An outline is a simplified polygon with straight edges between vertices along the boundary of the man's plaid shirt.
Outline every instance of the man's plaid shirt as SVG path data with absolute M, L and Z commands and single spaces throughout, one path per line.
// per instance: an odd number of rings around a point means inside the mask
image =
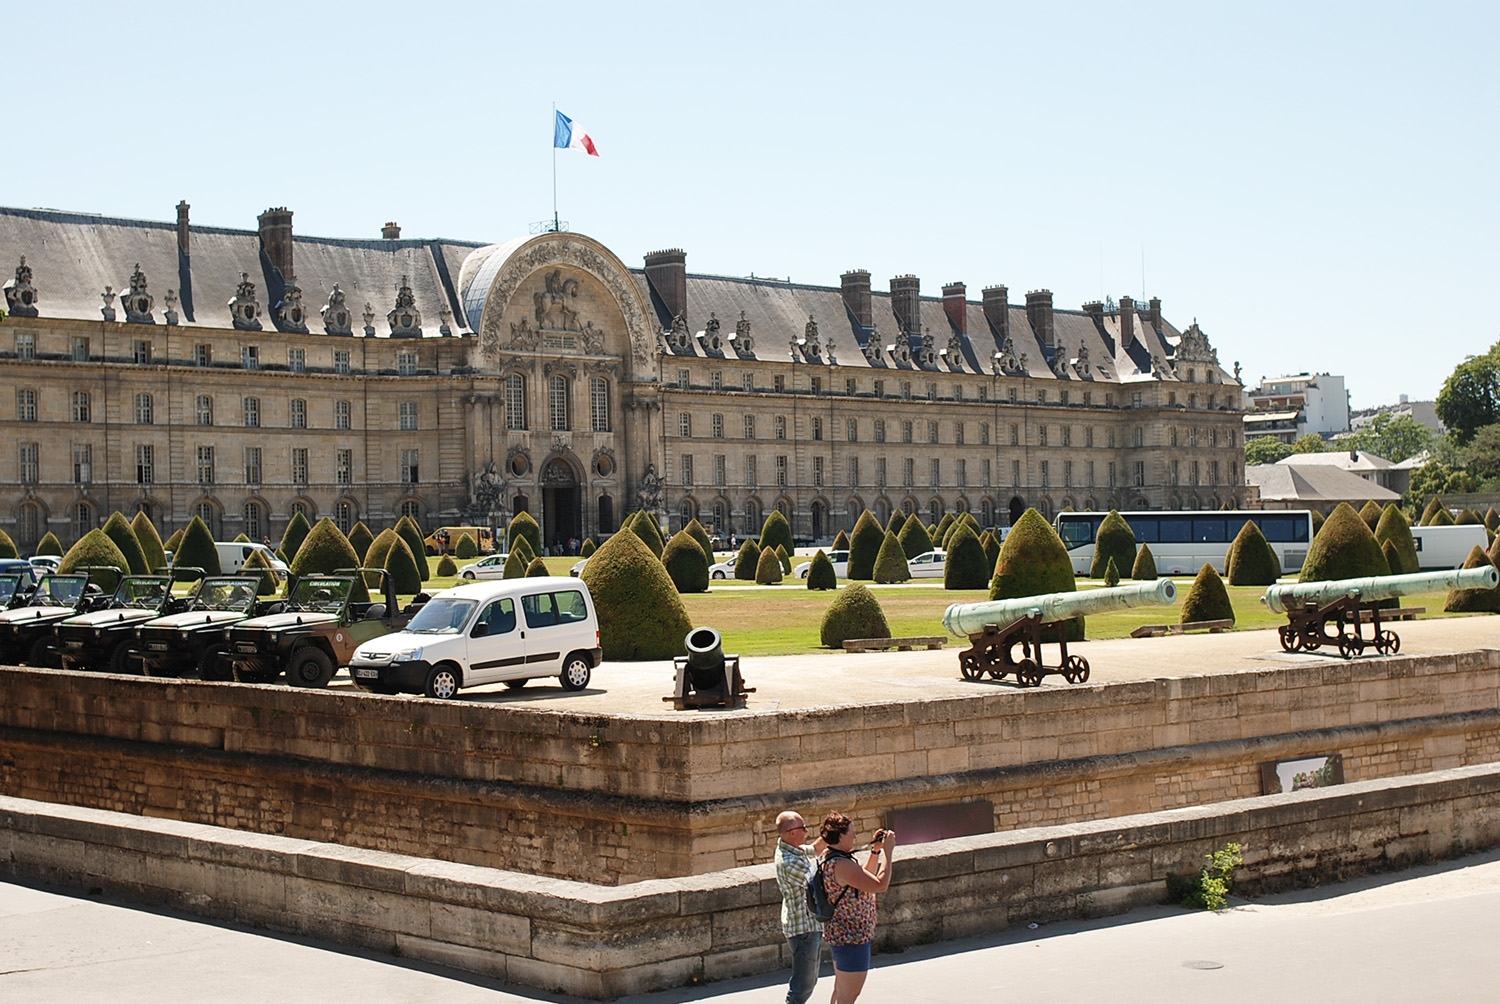
M 822 930 L 822 925 L 808 908 L 806 897 L 806 885 L 816 866 L 812 845 L 797 846 L 778 839 L 776 875 L 782 898 L 781 925 L 787 938 Z

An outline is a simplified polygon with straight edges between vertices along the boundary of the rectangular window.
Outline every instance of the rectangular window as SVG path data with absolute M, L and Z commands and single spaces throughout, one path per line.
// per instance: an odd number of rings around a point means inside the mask
M 73 476 L 75 484 L 86 484 L 91 482 L 92 462 L 92 445 L 87 443 L 75 443 L 72 448 L 73 462 Z
M 812 394 L 817 395 L 822 393 L 822 378 L 815 376 L 810 378 L 810 389 Z
M 1179 460 L 1174 458 L 1168 463 L 1168 484 L 1175 486 L 1180 484 L 1180 471 Z
M 756 456 L 752 455 L 745 458 L 746 482 L 747 486 L 753 488 L 758 486 L 758 462 Z
M 135 452 L 137 470 L 136 475 L 136 482 L 141 485 L 152 485 L 154 481 L 154 449 L 152 445 L 136 445 Z
M 853 457 L 848 460 L 849 483 L 849 487 L 854 488 L 858 487 L 859 483 L 859 457 Z
M 954 441 L 956 445 L 964 445 L 965 441 L 964 422 L 955 422 L 954 429 Z
M 1011 424 L 1009 430 L 1010 436 L 1009 434 L 1010 445 L 1019 445 L 1019 427 L 1015 424 Z
M 214 458 L 214 446 L 198 446 L 196 450 L 197 468 L 197 482 L 201 485 L 213 485 L 215 481 Z
M 1133 429 L 1133 438 L 1135 447 L 1140 448 L 1144 446 L 1144 432 L 1143 427 L 1138 426 Z
M 590 399 L 591 425 L 592 431 L 599 433 L 606 433 L 611 431 L 608 386 L 607 380 L 596 377 L 590 379 Z
M 15 340 L 16 358 L 23 361 L 35 359 L 35 335 L 30 333 L 17 333 Z
M 249 370 L 255 370 L 259 369 L 259 350 L 257 346 L 247 345 L 242 347 L 242 368 Z
M 930 462 L 931 471 L 930 472 L 930 483 L 932 487 L 937 487 L 941 485 L 941 480 L 940 467 L 941 461 L 937 458 L 933 458 Z
M 687 369 L 679 369 L 677 372 L 677 384 L 679 389 L 687 391 L 690 387 L 690 371 Z
M 555 375 L 549 380 L 549 414 L 552 431 L 571 431 L 571 385 L 567 376 Z
M 1087 487 L 1095 487 L 1095 461 L 1089 460 L 1086 467 Z
M 212 366 L 212 346 L 209 344 L 200 344 L 194 344 L 194 365 L 201 367 L 208 367 Z
M 1138 460 L 1135 464 L 1135 480 L 1134 482 L 1137 487 L 1143 487 L 1145 484 L 1145 463 Z
M 289 371 L 299 373 L 304 372 L 306 368 L 306 353 L 304 348 L 288 348 L 288 367 Z
M 1037 403 L 1042 404 L 1046 403 L 1046 389 L 1037 389 L 1036 396 Z
M 1073 460 L 1064 460 L 1064 487 L 1072 487 L 1073 483 Z
M 1045 488 L 1049 486 L 1049 461 L 1043 459 L 1039 464 L 1040 483 L 1041 487 Z
M 874 425 L 874 440 L 877 444 L 886 442 L 886 427 L 884 419 L 876 419 Z
M 1012 485 L 1018 487 L 1022 485 L 1021 476 L 1021 465 L 1019 460 L 1013 460 L 1011 463 L 1012 481 Z
M 773 377 L 773 388 L 774 392 L 779 394 L 785 392 L 785 376 L 778 374 Z
M 144 340 L 137 340 L 133 342 L 133 362 L 138 365 L 150 365 L 152 358 L 152 342 Z
M 900 386 L 900 395 L 903 400 L 910 400 L 912 394 L 910 381 L 901 381 Z
M 820 442 L 823 438 L 822 429 L 822 419 L 819 417 L 813 417 L 811 420 L 811 429 L 812 439 Z
M 1061 427 L 1062 439 L 1062 445 L 1065 447 L 1071 447 L 1071 426 L 1065 425 Z
M 1108 483 L 1108 487 L 1112 488 L 1116 487 L 1116 464 L 1110 461 L 1107 466 Z
M 902 443 L 913 443 L 913 422 L 908 420 L 902 422 Z
M 1093 447 L 1094 443 L 1094 428 L 1090 426 L 1085 428 L 1085 447 Z
M 404 484 L 419 484 L 419 450 L 401 450 L 401 460 L 400 481 Z
M 1142 406 L 1143 402 L 1143 394 L 1139 391 L 1134 391 L 1131 396 L 1131 407 L 1138 408 Z
M 1045 447 L 1049 445 L 1048 427 L 1044 424 L 1038 426 L 1038 445 Z
M 334 373 L 341 375 L 348 375 L 350 372 L 350 351 L 339 350 L 334 352 Z
M 335 402 L 334 409 L 335 429 L 346 431 L 351 428 L 351 407 L 348 401 L 341 400 Z
M 1092 406 L 1092 391 L 1084 391 L 1083 394 L 1082 401 L 1084 406 Z
M 19 479 L 21 484 L 37 484 L 39 480 L 39 443 L 20 443 L 19 448 Z
M 856 419 L 851 418 L 847 420 L 847 440 L 850 442 L 858 442 L 858 423 Z
M 71 340 L 71 357 L 74 362 L 84 362 L 88 361 L 90 353 L 90 343 L 88 337 L 74 336 Z
M 753 440 L 756 436 L 755 425 L 755 416 L 747 414 L 743 418 L 743 433 L 745 439 Z
M 982 468 L 983 486 L 987 488 L 991 487 L 992 483 L 992 463 L 990 459 L 984 459 L 982 462 Z
M 823 487 L 824 483 L 824 458 L 820 456 L 812 458 L 813 466 L 812 474 L 814 487 Z
M 691 437 L 691 415 L 688 413 L 680 413 L 679 418 L 679 435 L 684 438 Z
M 879 398 L 884 396 L 884 379 L 877 379 L 873 381 L 873 393 L 875 397 Z
M 688 488 L 694 485 L 693 455 L 684 455 L 680 458 L 681 464 L 681 470 L 682 484 Z
M 776 483 L 777 487 L 786 487 L 788 482 L 787 455 L 778 455 L 775 459 Z
M 506 429 L 511 430 L 524 430 L 526 426 L 525 385 L 524 377 L 518 374 L 511 374 L 506 377 L 505 401 L 506 405 Z
M 929 444 L 937 444 L 939 441 L 938 422 L 930 420 L 927 424 L 927 440 Z
M 1214 485 L 1219 484 L 1219 463 L 1216 459 L 1209 462 L 1209 484 Z
M 336 482 L 340 485 L 350 485 L 352 481 L 352 450 L 343 449 L 336 451 Z
M 83 391 L 75 391 L 72 395 L 72 413 L 74 422 L 86 423 L 91 421 L 91 401 L 89 392 Z
M 290 403 L 290 424 L 292 429 L 307 429 L 307 405 L 304 399 L 292 399 Z M 413 411 L 416 407 L 412 405 Z
M 980 445 L 990 445 L 990 426 L 988 422 L 980 424 Z
M 716 392 L 723 390 L 723 376 L 722 371 L 711 371 L 710 385 L 712 390 Z
M 880 457 L 876 459 L 876 483 L 878 487 L 884 488 L 887 484 L 887 462 L 885 457 Z
M 774 434 L 776 439 L 781 440 L 786 439 L 786 420 L 785 416 L 777 415 L 774 420 Z
M 742 375 L 742 390 L 748 393 L 754 391 L 753 382 L 753 373 L 747 372 Z
M 1107 446 L 1112 449 L 1116 447 L 1116 430 L 1112 427 L 1107 430 Z
M 135 397 L 135 424 L 144 425 L 153 425 L 154 410 L 152 396 L 148 393 L 137 393 Z
M 196 395 L 195 402 L 196 421 L 199 426 L 213 426 L 213 404 L 211 395 Z
M 977 390 L 977 394 L 978 400 L 982 403 L 988 403 L 988 386 L 984 385 L 980 385 Z
M 930 401 L 937 401 L 937 386 L 934 382 L 927 384 L 927 399 Z
M 962 384 L 955 384 L 953 390 L 953 399 L 956 401 L 962 401 L 964 398 L 964 389 Z
M 262 481 L 262 453 L 260 447 L 245 447 L 244 452 L 245 480 L 248 485 L 260 485 Z
M 306 487 L 309 482 L 309 465 L 308 448 L 292 448 L 291 455 L 291 471 L 293 484 L 299 487 Z
M 1194 487 L 1200 484 L 1200 467 L 1198 459 L 1190 462 L 1190 471 L 1191 483 Z
M 418 369 L 418 355 L 414 352 L 400 352 L 398 355 L 398 375 L 408 376 L 416 374 Z
M 711 416 L 711 433 L 713 438 L 721 439 L 724 438 L 724 425 L 723 414 L 716 413 Z
M 248 427 L 260 427 L 260 411 L 258 398 L 246 397 L 243 401 L 243 426 Z
M 845 385 L 845 392 L 847 396 L 854 396 L 857 392 L 857 382 L 855 378 L 846 378 Z
M 911 457 L 903 460 L 903 486 L 910 487 L 914 486 L 914 461 Z
M 1060 403 L 1065 406 L 1070 404 L 1070 391 L 1066 390 L 1062 390 L 1060 393 Z
M 418 414 L 416 402 L 400 402 L 398 411 L 399 421 L 399 430 L 404 431 L 415 431 L 418 427 Z
M 726 457 L 723 455 L 715 455 L 713 461 L 713 474 L 715 486 L 724 487 L 727 483 L 727 470 Z
M 35 390 L 29 389 L 17 389 L 17 420 L 24 422 L 37 422 L 37 399 Z
M 967 487 L 966 472 L 966 460 L 962 458 L 956 459 L 956 483 L 958 487 Z
M 1008 388 L 1008 401 L 1013 404 L 1018 402 L 1018 389 L 1012 386 Z

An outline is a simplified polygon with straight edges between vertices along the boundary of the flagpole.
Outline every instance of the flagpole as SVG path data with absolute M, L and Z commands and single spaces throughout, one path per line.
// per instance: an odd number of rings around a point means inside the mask
M 557 125 L 557 117 L 555 101 L 552 106 L 553 110 L 554 142 L 552 145 L 552 164 L 554 199 L 554 232 L 558 232 L 560 229 L 557 201 L 556 145 L 555 136 Z

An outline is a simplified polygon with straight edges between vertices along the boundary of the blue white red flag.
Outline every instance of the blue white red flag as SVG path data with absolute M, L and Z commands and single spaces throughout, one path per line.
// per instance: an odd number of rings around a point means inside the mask
M 573 124 L 573 120 L 561 112 L 556 110 L 554 147 L 564 149 L 579 149 L 591 156 L 600 156 L 591 137 Z

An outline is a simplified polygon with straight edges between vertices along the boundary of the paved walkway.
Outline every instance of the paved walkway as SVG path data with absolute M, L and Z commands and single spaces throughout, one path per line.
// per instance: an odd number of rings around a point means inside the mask
M 1104 1001 L 1185 1004 L 1281 1001 L 1360 1002 L 1492 1002 L 1500 984 L 1500 954 L 1493 949 L 1500 916 L 1500 851 L 1453 862 L 1244 903 L 1218 915 L 1161 907 L 1091 922 L 1068 922 L 877 957 L 861 1004 L 949 1004 L 956 1000 L 1012 1004 Z M 162 1001 L 243 1004 L 343 1001 L 455 1004 L 572 1000 L 396 958 L 113 904 L 100 898 L 0 883 L 0 1000 L 45 1004 L 131 1004 Z M 628 998 L 632 1004 L 775 1004 L 785 999 L 782 973 Z M 832 990 L 827 968 L 813 1002 L 823 1004 Z

